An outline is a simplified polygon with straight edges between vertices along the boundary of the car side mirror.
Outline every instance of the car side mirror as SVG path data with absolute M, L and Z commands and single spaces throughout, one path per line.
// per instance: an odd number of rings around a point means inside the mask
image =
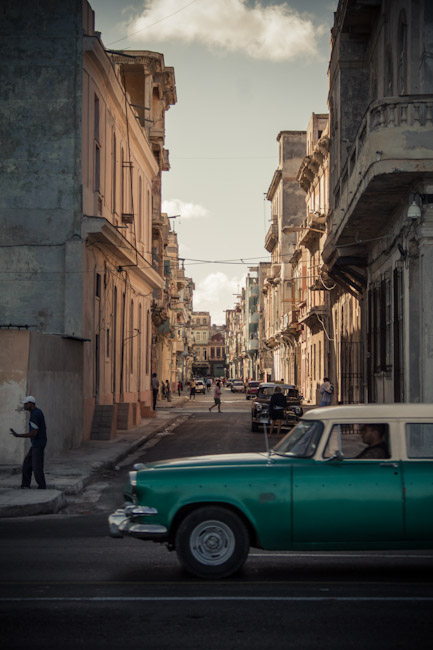
M 344 459 L 344 455 L 341 450 L 336 450 L 332 456 L 324 460 L 326 461 L 323 462 L 337 461 L 341 461 Z

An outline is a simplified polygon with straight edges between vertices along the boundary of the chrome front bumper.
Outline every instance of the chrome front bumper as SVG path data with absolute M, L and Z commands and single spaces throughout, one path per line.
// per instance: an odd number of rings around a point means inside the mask
M 270 426 L 271 422 L 267 410 L 264 414 L 262 413 L 258 414 L 252 417 L 252 422 L 261 425 L 265 425 Z M 282 428 L 292 428 L 299 420 L 299 416 L 292 414 L 294 415 L 289 415 L 285 417 L 282 421 Z
M 144 540 L 160 541 L 162 542 L 166 540 L 168 536 L 168 531 L 166 527 L 155 524 L 144 524 L 137 521 L 145 516 L 153 516 L 158 514 L 157 510 L 151 507 L 128 504 L 123 508 L 118 509 L 108 517 L 110 535 L 117 538 L 125 536 L 129 536 Z

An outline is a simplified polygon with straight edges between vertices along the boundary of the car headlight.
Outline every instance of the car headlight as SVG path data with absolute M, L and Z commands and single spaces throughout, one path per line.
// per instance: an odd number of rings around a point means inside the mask
M 132 486 L 136 486 L 137 484 L 137 471 L 130 471 L 129 474 L 129 480 Z
M 262 410 L 262 406 L 261 404 L 257 404 L 256 407 L 257 412 L 261 412 Z

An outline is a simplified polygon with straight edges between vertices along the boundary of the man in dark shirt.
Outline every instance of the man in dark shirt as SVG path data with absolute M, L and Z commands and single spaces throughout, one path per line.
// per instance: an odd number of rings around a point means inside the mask
M 362 441 L 368 445 L 361 453 L 356 456 L 357 459 L 385 459 L 390 458 L 390 456 L 387 444 L 385 440 L 385 432 L 384 425 L 378 424 L 367 424 L 362 427 L 361 432 Z
M 39 489 L 46 489 L 46 483 L 44 473 L 44 450 L 47 442 L 46 427 L 43 413 L 40 409 L 36 407 L 36 399 L 32 396 L 27 396 L 23 401 L 24 409 L 30 412 L 29 429 L 27 433 L 19 434 L 11 428 L 10 431 L 15 437 L 31 439 L 31 447 L 24 460 L 22 468 L 22 481 L 21 488 L 30 488 L 31 478 L 33 473 Z

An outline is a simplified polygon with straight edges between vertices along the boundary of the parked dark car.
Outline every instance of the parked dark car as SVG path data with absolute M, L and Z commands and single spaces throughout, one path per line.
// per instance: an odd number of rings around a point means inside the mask
M 281 428 L 288 429 L 292 428 L 303 414 L 302 399 L 296 386 L 277 382 L 267 382 L 259 384 L 257 394 L 252 405 L 252 418 L 251 429 L 253 432 L 258 431 L 260 425 L 269 424 L 269 403 L 277 385 L 281 387 L 282 392 L 285 396 L 287 400 L 287 406 L 284 413 L 284 417 Z

